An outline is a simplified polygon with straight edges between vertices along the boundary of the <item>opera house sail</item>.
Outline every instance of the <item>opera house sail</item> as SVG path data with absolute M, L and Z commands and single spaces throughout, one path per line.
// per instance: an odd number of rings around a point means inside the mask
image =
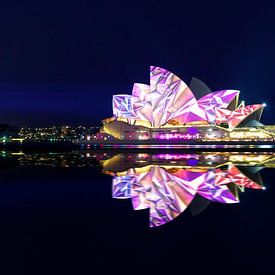
M 242 142 L 255 143 L 259 142 L 270 143 L 274 143 L 275 127 L 263 125 L 260 121 L 265 104 L 261 104 L 245 105 L 243 101 L 239 102 L 240 90 L 220 90 L 212 92 L 203 82 L 195 78 L 193 78 L 189 86 L 177 76 L 168 70 L 158 67 L 150 66 L 150 84 L 135 83 L 133 86 L 132 94 L 118 94 L 113 96 L 112 107 L 113 105 L 113 116 L 104 120 L 101 132 L 95 139 L 104 138 L 105 143 L 114 140 L 119 142 L 146 143 L 171 143 L 176 142 L 185 143 L 195 142 L 199 143 L 216 142 Z

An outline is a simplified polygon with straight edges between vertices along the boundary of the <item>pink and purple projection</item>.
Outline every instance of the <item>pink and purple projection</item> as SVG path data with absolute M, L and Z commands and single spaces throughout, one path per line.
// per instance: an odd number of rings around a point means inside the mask
M 239 202 L 238 194 L 232 191 L 232 184 L 240 189 L 248 188 L 257 189 L 264 189 L 264 187 L 245 176 L 236 166 L 229 166 L 227 170 L 221 170 L 220 168 L 212 169 L 189 169 L 183 168 L 165 169 L 161 166 L 153 165 L 146 171 L 138 172 L 132 168 L 128 169 L 126 175 L 120 176 L 115 176 L 113 180 L 113 186 L 112 197 L 118 199 L 131 199 L 134 210 L 149 209 L 150 215 L 150 227 L 156 227 L 167 223 L 171 221 L 181 214 L 191 203 L 196 195 L 198 195 L 208 200 L 216 202 L 230 204 Z
M 229 127 L 233 128 L 237 126 L 247 117 L 256 110 L 265 107 L 262 105 L 254 105 L 242 107 L 232 111 L 237 106 L 232 106 L 231 102 L 237 103 L 240 91 L 236 90 L 223 90 L 209 93 L 201 98 L 197 99 L 187 84 L 174 74 L 165 69 L 158 67 L 150 66 L 150 85 L 135 83 L 132 91 L 132 95 L 113 95 L 113 113 L 114 117 L 122 117 L 133 120 L 140 120 L 149 122 L 152 127 L 161 127 L 169 121 L 174 120 L 181 124 L 197 122 L 202 122 L 212 124 L 228 123 Z

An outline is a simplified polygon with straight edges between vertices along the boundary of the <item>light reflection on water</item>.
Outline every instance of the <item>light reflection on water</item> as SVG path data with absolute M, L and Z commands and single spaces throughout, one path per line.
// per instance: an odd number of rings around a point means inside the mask
M 215 202 L 227 204 L 238 203 L 246 189 L 265 190 L 260 173 L 263 168 L 275 168 L 275 153 L 271 152 L 179 152 L 143 151 L 93 150 L 81 151 L 55 152 L 20 152 L 1 151 L 0 155 L 1 165 L 27 167 L 58 167 L 65 168 L 76 167 L 80 169 L 84 167 L 100 167 L 102 172 L 113 177 L 112 186 L 112 198 L 117 199 L 131 199 L 133 210 L 149 209 L 149 223 L 150 227 L 160 226 L 173 220 L 188 208 L 193 215 L 200 213 L 207 208 L 210 202 Z
M 106 160 L 101 160 L 104 172 L 113 176 L 113 198 L 120 199 L 131 199 L 134 210 L 149 209 L 150 223 L 150 227 L 160 226 L 175 219 L 177 217 L 189 207 L 192 214 L 197 214 L 203 211 L 208 205 L 210 201 L 228 204 L 236 203 L 240 203 L 240 193 L 243 193 L 247 188 L 265 190 L 259 171 L 265 167 L 274 168 L 274 153 L 268 153 L 257 154 L 253 153 L 238 153 L 212 152 L 210 153 L 186 153 L 182 154 L 168 153 L 146 154 L 142 153 L 130 154 L 118 154 Z

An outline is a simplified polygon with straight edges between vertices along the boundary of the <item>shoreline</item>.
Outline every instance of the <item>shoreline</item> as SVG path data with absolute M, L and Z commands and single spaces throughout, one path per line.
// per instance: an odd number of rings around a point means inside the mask
M 74 142 L 39 142 L 17 143 L 12 143 L 0 144 L 0 150 L 24 150 L 28 151 L 37 150 L 47 151 L 51 150 L 56 151 L 61 151 L 82 150 L 86 149 L 91 150 L 119 150 L 123 151 L 130 150 L 183 150 L 203 151 L 207 150 L 216 151 L 254 151 L 275 151 L 275 141 L 266 141 L 256 142 L 246 141 L 238 142 L 234 141 L 222 142 L 202 142 L 197 141 L 189 142 L 173 142 L 161 141 L 156 143 L 156 141 L 139 141 L 136 143 L 130 140 L 118 141 L 110 141 L 94 142 L 90 141 Z

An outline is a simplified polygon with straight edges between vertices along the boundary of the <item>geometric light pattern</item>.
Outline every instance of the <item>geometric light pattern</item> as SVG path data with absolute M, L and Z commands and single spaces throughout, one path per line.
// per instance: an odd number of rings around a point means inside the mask
M 133 111 L 132 110 L 133 115 L 132 118 L 138 120 L 152 121 L 153 117 L 152 113 L 151 100 L 151 93 L 150 86 L 145 84 L 137 83 L 135 83 L 133 87 L 132 93 L 133 103 L 133 107 L 132 105 Z
M 240 91 L 236 90 L 223 90 L 221 91 L 213 92 L 199 99 L 198 102 L 199 107 L 203 109 L 205 111 L 207 119 L 210 122 L 215 122 L 216 116 L 216 108 L 222 108 L 226 109 L 231 102 L 237 97 L 239 96 Z
M 216 180 L 215 184 L 220 186 L 234 182 L 237 186 L 246 188 L 257 189 L 263 189 L 263 186 L 245 176 L 237 167 L 232 165 L 231 167 L 230 165 L 227 171 L 223 171 L 218 169 L 216 169 Z
M 241 107 L 233 111 L 232 111 L 225 109 L 218 108 L 216 111 L 216 122 L 217 124 L 224 123 L 228 123 L 229 128 L 234 128 L 240 124 L 243 120 L 256 111 L 263 109 L 264 105 L 262 104 L 257 104 L 253 105 L 249 105 Z
M 228 118 L 228 122 L 229 128 L 233 128 L 237 126 L 247 117 L 256 111 L 263 108 L 263 105 L 261 104 L 257 104 L 259 105 L 250 105 L 239 108 L 232 112 L 230 116 Z
M 153 116 L 153 126 L 158 127 L 164 124 L 169 120 L 174 118 L 180 115 L 187 110 L 196 103 L 196 99 L 194 95 L 188 86 L 178 77 L 172 73 L 162 68 L 151 66 L 150 69 L 150 78 L 151 100 Z
M 228 167 L 228 170 L 221 170 L 220 168 L 212 169 L 199 169 L 177 168 L 169 170 L 157 165 L 152 165 L 147 170 L 139 172 L 132 168 L 127 170 L 126 175 L 122 176 L 115 176 L 113 180 L 113 198 L 131 198 L 134 210 L 146 209 L 149 208 L 150 216 L 150 227 L 160 226 L 174 219 L 187 209 L 196 195 L 198 195 L 215 202 L 226 203 L 239 203 L 238 197 L 229 187 L 230 183 L 243 188 L 263 189 L 263 187 L 242 174 L 238 168 L 232 165 Z
M 132 96 L 128 95 L 114 95 L 113 98 L 113 115 L 117 117 L 120 117 L 131 118 L 132 114 Z
M 230 128 L 234 128 L 244 119 L 256 110 L 263 107 L 263 105 L 256 105 L 244 106 L 232 111 L 228 110 L 229 105 L 233 102 L 237 103 L 240 91 L 236 90 L 223 90 L 210 93 L 197 100 L 189 87 L 179 77 L 165 69 L 158 67 L 150 66 L 150 85 L 135 83 L 132 91 L 132 95 L 117 95 L 113 96 L 113 113 L 114 117 L 121 117 L 128 118 L 130 123 L 136 120 L 148 121 L 152 127 L 161 127 L 170 120 L 174 120 L 182 124 L 202 121 L 213 124 L 228 123 Z
M 205 110 L 199 105 L 197 101 L 191 105 L 187 107 L 183 110 L 181 111 L 181 115 L 178 116 L 174 118 L 174 120 L 180 122 L 178 123 L 184 124 L 197 121 L 207 122 L 207 116 Z
M 231 115 L 232 111 L 231 111 L 227 109 L 220 108 L 216 108 L 215 111 L 216 112 L 215 123 L 219 125 L 219 124 L 223 123 L 227 123 L 228 121 L 228 119 Z

